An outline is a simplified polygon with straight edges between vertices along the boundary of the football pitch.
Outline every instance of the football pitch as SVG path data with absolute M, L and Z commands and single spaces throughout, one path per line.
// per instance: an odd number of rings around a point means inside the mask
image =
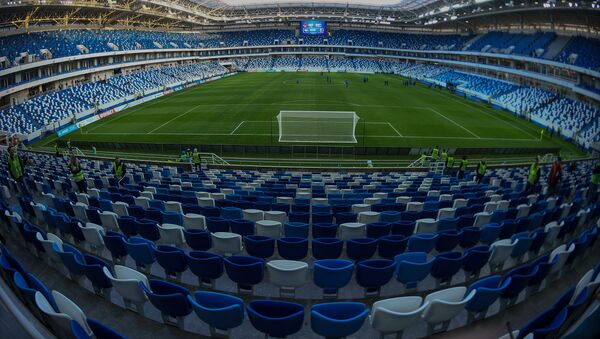
M 540 127 L 502 111 L 457 96 L 444 89 L 431 89 L 424 85 L 404 86 L 404 78 L 393 75 L 368 75 L 368 83 L 363 83 L 363 74 L 329 73 L 243 73 L 183 90 L 128 109 L 99 121 L 65 137 L 74 141 L 154 143 L 163 144 L 219 144 L 284 145 L 278 142 L 278 126 L 276 117 L 282 110 L 307 111 L 355 111 L 359 118 L 355 133 L 357 141 L 356 146 L 441 147 L 555 147 L 577 153 L 575 146 L 558 138 L 540 140 Z M 350 83 L 347 89 L 343 83 L 346 79 Z M 384 80 L 389 80 L 389 86 L 385 86 Z M 327 83 L 327 75 L 333 79 Z

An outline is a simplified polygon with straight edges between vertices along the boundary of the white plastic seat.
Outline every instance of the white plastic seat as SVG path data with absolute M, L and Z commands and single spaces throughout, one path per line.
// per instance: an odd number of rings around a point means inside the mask
M 183 214 L 182 204 L 180 202 L 174 201 L 169 201 L 165 202 L 165 210 L 168 211 L 179 212 L 177 213 Z
M 67 315 L 73 320 L 79 323 L 86 332 L 91 335 L 92 334 L 91 330 L 88 325 L 86 320 L 87 318 L 83 311 L 79 308 L 80 307 L 68 298 L 59 292 L 53 289 L 52 294 L 59 312 Z
M 522 204 L 517 206 L 517 214 L 516 219 L 517 219 L 528 216 L 529 215 L 530 207 L 531 206 L 524 204 Z
M 484 212 L 491 213 L 497 209 L 498 205 L 498 203 L 496 202 L 490 202 L 492 201 L 484 203 Z
M 463 286 L 438 291 L 431 293 L 425 297 L 424 303 L 428 304 L 426 308 L 423 312 L 423 319 L 429 324 L 427 336 L 439 331 L 446 331 L 452 319 L 462 311 L 467 303 L 473 298 L 476 292 L 475 290 L 471 291 L 466 297 L 465 295 L 467 288 Z
M 276 200 L 277 203 L 284 204 L 289 204 L 289 205 L 293 204 L 294 199 L 291 197 L 277 197 Z
M 92 223 L 87 222 L 84 228 L 80 224 L 78 225 L 81 230 L 86 242 L 89 246 L 93 252 L 94 252 L 100 255 L 105 245 L 102 237 L 105 233 L 104 229 L 102 226 Z
M 495 272 L 502 269 L 506 261 L 510 256 L 514 247 L 514 243 L 512 243 L 511 239 L 503 239 L 492 243 L 490 247 L 491 253 L 488 263 L 492 272 Z
M 82 193 L 76 193 L 76 198 L 78 203 L 79 202 L 84 203 L 84 204 L 89 205 L 88 194 Z
M 556 221 L 553 221 L 549 223 L 544 227 L 544 231 L 546 232 L 546 236 L 544 240 L 544 246 L 548 248 L 557 242 L 557 236 L 559 233 L 564 224 L 564 222 L 559 225 Z
M 412 198 L 413 197 L 407 196 L 400 196 L 396 198 L 396 203 L 403 204 L 407 204 L 411 202 Z
M 45 222 L 44 214 L 43 213 L 46 209 L 45 205 L 38 203 L 36 203 L 32 201 L 31 203 L 30 201 L 30 206 L 31 206 L 34 212 L 36 221 L 40 224 Z
M 281 237 L 282 229 L 282 223 L 278 221 L 270 220 L 260 220 L 255 222 L 256 234 L 262 236 L 267 236 L 272 238 L 277 239 Z
M 139 197 L 145 197 L 149 199 L 154 199 L 154 194 L 152 192 L 148 191 L 143 191 L 139 193 Z
M 278 222 L 282 223 L 282 224 L 286 222 L 287 218 L 287 214 L 285 212 L 281 211 L 265 211 L 264 214 L 264 220 L 278 221 Z
M 549 275 L 553 275 L 555 278 L 559 278 L 562 272 L 562 270 L 569 256 L 575 249 L 575 244 L 571 244 L 571 246 L 567 249 L 566 245 L 563 244 L 552 251 L 550 255 L 549 262 L 555 262 L 553 266 L 550 269 Z
M 421 202 L 414 202 L 410 201 L 412 202 L 407 203 L 406 210 L 407 211 L 419 212 L 423 210 L 423 205 L 425 205 Z
M 37 232 L 36 235 L 37 240 L 41 243 L 46 255 L 42 257 L 47 257 L 49 261 L 53 266 L 58 268 L 63 266 L 62 260 L 56 251 L 53 247 L 54 244 L 57 247 L 58 251 L 62 251 L 62 247 L 63 241 L 59 237 L 52 233 L 46 233 L 46 239 L 44 239 L 41 233 Z
M 117 214 L 119 218 L 120 217 L 127 216 L 129 215 L 128 211 L 128 207 L 129 205 L 127 203 L 119 201 L 115 202 L 112 204 L 113 212 Z
M 184 227 L 178 225 L 165 223 L 167 224 L 158 225 L 160 236 L 159 242 L 165 244 L 175 245 L 175 246 L 184 244 L 184 237 L 183 233 Z
M 207 197 L 200 197 L 198 198 L 197 198 L 199 207 L 200 206 L 208 206 L 212 207 L 215 206 L 215 201 L 213 198 Z
M 381 203 L 381 200 L 383 199 L 379 198 L 372 197 L 370 198 L 366 198 L 363 200 L 364 204 L 373 205 Z
M 72 207 L 76 218 L 80 220 L 85 222 L 88 221 L 87 217 L 86 210 L 89 206 L 82 203 L 78 202 L 71 206 Z
M 437 220 L 439 220 L 447 218 L 454 218 L 455 212 L 456 210 L 453 208 L 442 208 L 438 210 Z
M 98 213 L 103 227 L 107 230 L 118 230 L 119 228 L 118 222 L 117 220 L 118 216 L 116 213 L 107 211 L 103 211 Z
M 262 210 L 254 209 L 246 209 L 242 211 L 243 213 L 243 219 L 248 220 L 254 222 L 265 219 L 264 218 L 264 213 Z
M 464 207 L 468 205 L 468 200 L 466 199 L 455 199 L 452 207 L 456 209 L 460 207 Z
M 266 264 L 269 274 L 270 282 L 280 288 L 280 295 L 287 294 L 294 295 L 296 287 L 300 287 L 306 284 L 308 280 L 308 264 L 302 261 L 284 260 L 271 260 Z
M 439 201 L 452 201 L 453 199 L 453 195 L 451 194 L 441 194 L 439 197 Z
M 51 327 L 58 338 L 67 338 L 72 337 L 72 333 L 70 323 L 73 319 L 67 314 L 63 313 L 59 311 L 55 311 L 43 294 L 39 292 L 35 292 L 35 299 L 36 305 L 40 311 L 46 315 L 49 319 Z
M 134 198 L 135 205 L 139 206 L 145 209 L 149 208 L 149 206 L 150 198 L 144 196 L 140 196 Z
M 374 303 L 371 309 L 371 313 L 369 317 L 369 321 L 372 327 L 383 335 L 395 333 L 397 338 L 401 338 L 403 330 L 417 322 L 421 317 L 423 312 L 428 305 L 427 303 L 422 304 L 422 298 L 417 296 L 409 296 L 405 297 L 399 297 L 381 300 Z
M 340 239 L 345 240 L 356 238 L 364 238 L 366 230 L 366 225 L 362 223 L 356 222 L 351 223 L 344 223 L 340 225 L 339 235 Z
M 196 199 L 197 198 L 206 198 L 210 197 L 210 193 L 208 192 L 195 192 Z
M 371 211 L 371 205 L 367 204 L 353 204 L 351 209 L 353 213 L 358 214 L 362 212 L 366 212 Z
M 100 198 L 99 190 L 96 188 L 89 188 L 87 194 L 91 197 Z
M 222 200 L 226 198 L 225 194 L 221 193 L 210 193 L 210 197 L 216 201 L 217 200 Z
M 205 229 L 205 217 L 202 215 L 192 213 L 188 213 L 184 215 L 183 216 L 183 224 L 186 229 L 201 229 L 199 230 Z
M 506 200 L 499 200 L 497 203 L 497 210 L 504 211 L 508 210 L 508 209 L 510 205 L 510 201 Z
M 378 222 L 380 218 L 380 212 L 364 211 L 366 212 L 360 212 L 358 215 L 357 221 L 360 223 L 367 224 Z
M 228 256 L 234 255 L 242 252 L 242 239 L 241 235 L 235 233 L 227 232 L 216 232 L 211 234 L 213 246 L 212 249 L 216 252 Z
M 492 214 L 488 212 L 479 212 L 474 215 L 475 218 L 473 226 L 477 227 L 481 227 L 491 222 Z
M 140 281 L 149 287 L 148 278 L 143 274 L 126 266 L 116 265 L 114 267 L 114 276 L 105 266 L 103 269 L 104 273 L 111 282 L 118 293 L 122 296 L 125 306 L 129 309 L 144 315 L 143 306 L 147 300 L 147 296 L 139 286 Z

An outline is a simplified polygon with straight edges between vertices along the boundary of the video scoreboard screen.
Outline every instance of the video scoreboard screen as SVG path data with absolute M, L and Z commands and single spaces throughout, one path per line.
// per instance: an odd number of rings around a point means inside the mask
M 325 35 L 326 33 L 326 22 L 324 21 L 312 20 L 308 20 L 304 21 L 300 21 L 300 31 L 302 35 Z

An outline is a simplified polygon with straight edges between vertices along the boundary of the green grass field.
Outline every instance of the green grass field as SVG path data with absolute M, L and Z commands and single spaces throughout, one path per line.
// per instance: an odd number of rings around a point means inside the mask
M 355 111 L 360 118 L 356 131 L 357 145 L 420 147 L 439 145 L 443 147 L 557 147 L 572 153 L 578 152 L 574 146 L 557 138 L 539 141 L 540 128 L 510 114 L 459 97 L 445 90 L 430 89 L 422 85 L 404 87 L 403 78 L 392 75 L 369 75 L 369 82 L 365 84 L 360 74 L 331 74 L 334 83 L 328 84 L 325 76 L 318 73 L 243 73 L 238 75 L 177 92 L 126 110 L 85 127 L 82 131 L 67 135 L 71 140 L 155 143 L 212 144 L 278 144 L 278 128 L 275 118 L 281 110 L 338 111 Z M 344 79 L 349 79 L 349 89 L 344 86 Z M 384 80 L 389 80 L 390 86 L 384 86 Z M 47 138 L 42 143 L 52 140 Z

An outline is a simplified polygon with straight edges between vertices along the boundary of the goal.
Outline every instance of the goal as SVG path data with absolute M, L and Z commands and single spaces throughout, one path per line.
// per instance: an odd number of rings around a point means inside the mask
M 331 143 L 357 143 L 355 135 L 355 129 L 359 118 L 355 112 L 331 111 L 280 111 L 277 117 L 279 128 L 279 142 Z

